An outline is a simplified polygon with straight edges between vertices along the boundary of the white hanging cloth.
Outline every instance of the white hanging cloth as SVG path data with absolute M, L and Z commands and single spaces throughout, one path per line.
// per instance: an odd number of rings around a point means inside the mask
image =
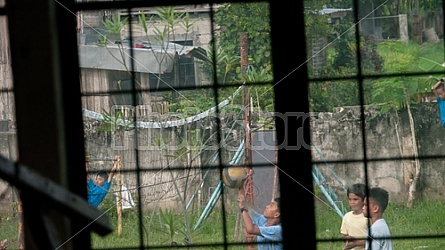
M 127 188 L 126 186 L 122 185 L 121 189 L 122 205 L 122 209 L 125 209 L 134 208 L 135 205 L 131 195 L 131 193 Z M 116 201 L 118 205 L 118 201 L 119 203 L 118 197 L 116 197 Z

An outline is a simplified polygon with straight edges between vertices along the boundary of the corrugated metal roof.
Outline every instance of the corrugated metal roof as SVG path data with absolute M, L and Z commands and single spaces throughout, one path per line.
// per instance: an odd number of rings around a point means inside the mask
M 153 73 L 164 73 L 172 71 L 174 62 L 173 57 L 177 55 L 180 56 L 190 56 L 207 62 L 211 62 L 211 60 L 207 55 L 206 49 L 196 46 L 185 46 L 174 43 L 167 43 L 163 45 L 153 45 L 143 44 L 143 48 L 130 48 L 126 42 L 120 46 L 109 44 L 107 46 L 87 45 L 80 45 L 79 48 L 80 68 L 86 68 L 112 70 L 127 71 L 132 59 L 134 62 L 134 72 Z M 129 49 L 134 49 L 132 54 Z

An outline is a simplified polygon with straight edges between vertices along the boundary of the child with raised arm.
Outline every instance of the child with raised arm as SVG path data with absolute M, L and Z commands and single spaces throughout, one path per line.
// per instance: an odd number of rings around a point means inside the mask
M 262 215 L 261 214 L 252 209 L 251 209 L 246 206 L 245 197 L 240 194 L 238 198 L 238 203 L 240 210 L 244 223 L 244 235 L 247 237 L 256 236 L 257 248 L 259 250 L 283 250 L 282 239 L 282 229 L 280 219 L 280 199 L 276 198 L 268 205 L 266 207 Z
M 112 179 L 116 170 L 118 165 L 118 161 L 120 161 L 120 157 L 116 156 L 114 160 L 113 166 L 108 174 L 104 171 L 98 172 L 95 177 L 94 180 L 88 176 L 89 168 L 89 162 L 90 161 L 86 160 L 87 183 L 88 197 L 88 203 L 97 208 L 104 199 L 107 194 L 111 186 Z
M 441 126 L 444 127 L 445 127 L 445 94 L 444 79 L 440 79 L 432 88 L 436 96 L 436 100 L 438 104 L 439 108 L 439 112 L 441 120 Z
M 361 183 L 357 183 L 350 186 L 347 190 L 348 203 L 351 211 L 347 212 L 343 217 L 341 226 L 340 231 L 344 237 L 346 242 L 343 249 L 364 250 L 365 248 L 365 240 L 367 235 L 367 231 L 369 226 L 369 221 L 364 215 L 362 210 L 366 193 L 366 185 Z

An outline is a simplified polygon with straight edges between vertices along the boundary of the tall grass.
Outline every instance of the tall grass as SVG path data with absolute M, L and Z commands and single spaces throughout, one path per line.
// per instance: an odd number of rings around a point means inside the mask
M 95 234 L 92 235 L 92 249 L 110 249 L 117 246 L 122 247 L 139 247 L 141 240 L 141 232 L 143 240 L 142 244 L 151 248 L 160 247 L 170 247 L 192 245 L 194 249 L 224 249 L 222 244 L 226 238 L 228 245 L 233 245 L 228 249 L 246 249 L 242 246 L 243 236 L 242 231 L 236 234 L 236 213 L 238 209 L 234 207 L 227 210 L 224 218 L 222 212 L 219 208 L 215 208 L 206 219 L 199 224 L 197 222 L 201 215 L 199 212 L 191 213 L 188 219 L 192 227 L 192 238 L 189 242 L 186 236 L 187 234 L 184 222 L 184 215 L 179 212 L 171 210 L 164 210 L 150 211 L 140 214 L 135 210 L 127 210 L 123 215 L 123 233 L 119 236 L 116 231 L 105 237 L 101 237 Z M 117 216 L 115 211 L 111 210 L 108 214 L 112 223 L 114 228 L 117 228 Z M 141 216 L 143 226 L 139 228 L 139 216 Z M 196 224 L 196 230 L 194 230 Z

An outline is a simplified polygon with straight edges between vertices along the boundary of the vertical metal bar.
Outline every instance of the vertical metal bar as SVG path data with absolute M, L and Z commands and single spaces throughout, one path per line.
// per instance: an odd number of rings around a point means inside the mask
M 309 107 L 307 64 L 306 39 L 304 13 L 304 1 L 293 1 L 286 3 L 275 1 L 270 1 L 271 33 L 274 80 L 274 99 L 276 115 L 277 146 L 278 150 L 277 163 L 279 169 L 280 191 L 282 205 L 281 212 L 281 219 L 283 230 L 283 249 L 294 249 L 295 242 L 307 249 L 316 249 L 314 203 L 312 173 L 312 162 L 310 146 Z M 282 33 L 282 27 L 292 27 L 295 37 L 300 37 L 299 44 L 299 49 L 288 49 L 288 37 Z M 305 218 L 305 227 L 294 227 L 301 223 L 301 218 Z M 294 206 L 295 199 L 304 206 Z

